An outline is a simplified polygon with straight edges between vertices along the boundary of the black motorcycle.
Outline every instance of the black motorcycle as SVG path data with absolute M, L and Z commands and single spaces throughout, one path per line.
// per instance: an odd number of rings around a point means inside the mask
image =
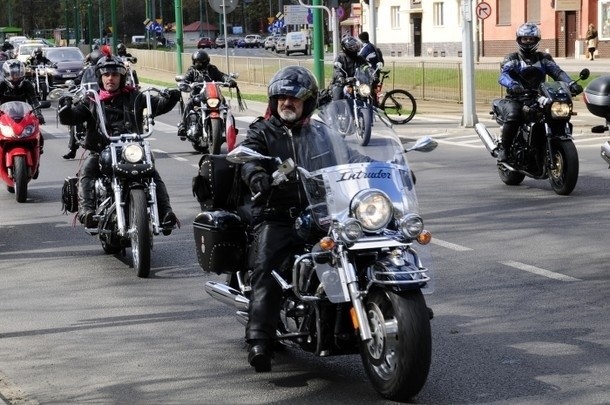
M 425 266 L 427 255 L 421 254 L 432 235 L 424 229 L 416 198 L 413 176 L 405 157 L 408 150 L 431 151 L 437 143 L 429 137 L 422 138 L 411 148 L 406 150 L 391 128 L 377 128 L 379 143 L 365 151 L 371 159 L 350 164 L 348 148 L 364 153 L 353 137 L 343 138 L 337 131 L 336 112 L 345 108 L 346 100 L 339 100 L 325 106 L 301 133 L 301 139 L 321 140 L 320 131 L 329 131 L 328 146 L 338 155 L 332 166 L 307 170 L 289 158 L 282 162 L 277 157 L 265 156 L 239 145 L 227 155 L 210 155 L 211 159 L 204 159 L 200 171 L 202 177 L 215 180 L 196 192 L 204 210 L 196 216 L 193 226 L 199 263 L 206 272 L 227 273 L 227 282 L 207 281 L 205 289 L 211 296 L 235 309 L 238 321 L 247 325 L 249 301 L 251 297 L 250 276 L 253 264 L 250 256 L 254 241 L 247 214 L 250 197 L 247 192 L 243 199 L 231 197 L 235 190 L 228 185 L 242 163 L 263 159 L 274 161 L 278 167 L 272 176 L 272 187 L 280 187 L 291 178 L 301 181 L 310 205 L 302 212 L 294 212 L 294 226 L 306 244 L 297 248 L 287 265 L 272 272 L 283 291 L 276 343 L 298 348 L 322 357 L 359 353 L 372 385 L 383 396 L 392 400 L 405 401 L 417 394 L 426 382 L 431 360 L 431 314 L 422 295 L 432 289 L 432 271 Z M 226 209 L 230 201 L 246 201 Z M 357 125 L 350 122 L 349 126 L 353 132 Z M 303 136 L 307 130 L 313 131 L 311 135 Z
M 524 94 L 520 96 L 523 114 L 525 118 L 507 153 L 507 162 L 498 162 L 497 167 L 500 178 L 506 185 L 519 185 L 526 176 L 535 179 L 549 179 L 552 188 L 558 195 L 569 195 L 575 187 L 578 179 L 579 168 L 578 153 L 573 142 L 571 116 L 576 114 L 573 110 L 572 94 L 569 86 L 576 81 L 569 83 L 559 81 L 555 82 L 544 82 L 544 73 L 537 68 L 533 67 L 524 70 L 521 81 L 526 84 Z M 481 140 L 492 156 L 496 157 L 501 141 L 500 137 L 493 137 L 483 123 L 476 123 L 475 130 Z M 503 125 L 499 107 L 500 98 L 493 101 L 491 114 L 499 124 Z M 580 72 L 579 81 L 589 78 L 589 69 L 584 69 Z

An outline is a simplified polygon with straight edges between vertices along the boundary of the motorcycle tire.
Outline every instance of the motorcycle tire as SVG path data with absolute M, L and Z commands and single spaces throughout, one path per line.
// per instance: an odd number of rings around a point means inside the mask
M 364 304 L 373 338 L 366 342 L 361 342 L 361 356 L 365 370 L 375 390 L 388 399 L 400 402 L 406 402 L 420 391 L 426 381 L 430 367 L 432 346 L 429 315 L 423 294 L 420 290 L 416 290 L 398 293 L 380 290 L 370 293 Z M 387 329 L 387 325 L 393 325 L 392 330 Z
M 223 141 L 223 129 L 222 122 L 217 119 L 211 119 L 210 122 L 210 126 L 209 131 L 211 139 L 211 154 L 220 154 L 221 148 Z
M 571 140 L 558 140 L 551 143 L 552 151 L 551 156 L 552 160 L 549 172 L 549 179 L 552 189 L 559 195 L 569 195 L 575 187 L 578 179 L 579 169 L 579 163 L 577 150 L 574 144 Z
M 27 198 L 28 172 L 25 156 L 15 156 L 13 160 L 13 176 L 15 197 L 17 202 L 22 203 L 26 202 Z
M 372 129 L 372 110 L 368 107 L 357 108 L 356 110 L 358 125 L 357 132 L 357 136 L 359 140 L 360 146 L 367 146 L 370 141 Z
M 502 165 L 498 165 L 498 173 L 501 180 L 507 185 L 512 186 L 521 184 L 525 177 L 525 175 L 519 172 L 514 171 L 510 170 Z
M 130 189 L 129 212 L 129 231 L 130 235 L 133 266 L 137 276 L 141 278 L 146 278 L 150 275 L 151 259 L 151 239 L 152 237 L 151 226 L 147 210 L 147 198 L 144 190 L 140 189 Z

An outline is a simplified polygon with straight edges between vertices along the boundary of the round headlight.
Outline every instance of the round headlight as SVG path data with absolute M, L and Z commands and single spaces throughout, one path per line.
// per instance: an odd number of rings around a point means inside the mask
M 351 203 L 351 210 L 352 216 L 358 220 L 366 231 L 376 231 L 387 226 L 392 218 L 393 212 L 393 206 L 388 196 L 380 190 L 374 189 L 367 189 L 361 191 L 355 195 Z
M 554 118 L 566 118 L 570 116 L 572 110 L 572 106 L 570 104 L 561 102 L 553 102 L 550 109 L 551 113 Z
M 131 144 L 123 148 L 122 155 L 124 160 L 130 163 L 136 163 L 141 162 L 144 155 L 143 149 L 140 145 L 136 144 Z
M 371 90 L 369 85 L 367 84 L 361 84 L 359 87 L 359 92 L 362 96 L 367 97 L 371 94 Z
M 219 105 L 220 101 L 218 98 L 208 98 L 206 102 L 207 102 L 207 105 L 211 108 L 215 108 Z
M 406 214 L 400 221 L 400 230 L 406 237 L 410 238 L 414 238 L 418 236 L 423 230 L 424 225 L 423 220 L 419 215 L 415 214 Z
M 358 221 L 354 218 L 350 218 L 342 224 L 340 234 L 340 238 L 345 242 L 349 243 L 353 243 L 362 237 L 363 232 L 362 227 Z

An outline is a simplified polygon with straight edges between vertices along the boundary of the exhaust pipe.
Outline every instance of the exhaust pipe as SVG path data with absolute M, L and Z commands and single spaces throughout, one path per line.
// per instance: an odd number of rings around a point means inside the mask
M 610 142 L 608 141 L 606 141 L 601 147 L 601 156 L 604 161 L 608 164 L 610 165 Z
M 484 124 L 482 123 L 477 123 L 474 128 L 477 134 L 490 154 L 494 157 L 496 157 L 496 151 L 498 146 Z
M 205 285 L 206 292 L 215 299 L 229 306 L 233 306 L 239 310 L 247 313 L 249 305 L 249 299 L 245 297 L 237 290 L 223 283 L 219 283 L 214 281 L 208 281 Z

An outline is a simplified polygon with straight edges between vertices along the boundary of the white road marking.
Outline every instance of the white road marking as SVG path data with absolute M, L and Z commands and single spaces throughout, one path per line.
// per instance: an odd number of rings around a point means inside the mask
M 473 249 L 463 246 L 444 241 L 433 237 L 431 241 L 431 243 L 456 251 L 469 251 L 473 250 Z
M 576 281 L 581 281 L 580 279 L 547 270 L 530 265 L 518 262 L 512 261 L 502 261 L 501 264 L 538 275 L 556 280 L 569 282 Z

